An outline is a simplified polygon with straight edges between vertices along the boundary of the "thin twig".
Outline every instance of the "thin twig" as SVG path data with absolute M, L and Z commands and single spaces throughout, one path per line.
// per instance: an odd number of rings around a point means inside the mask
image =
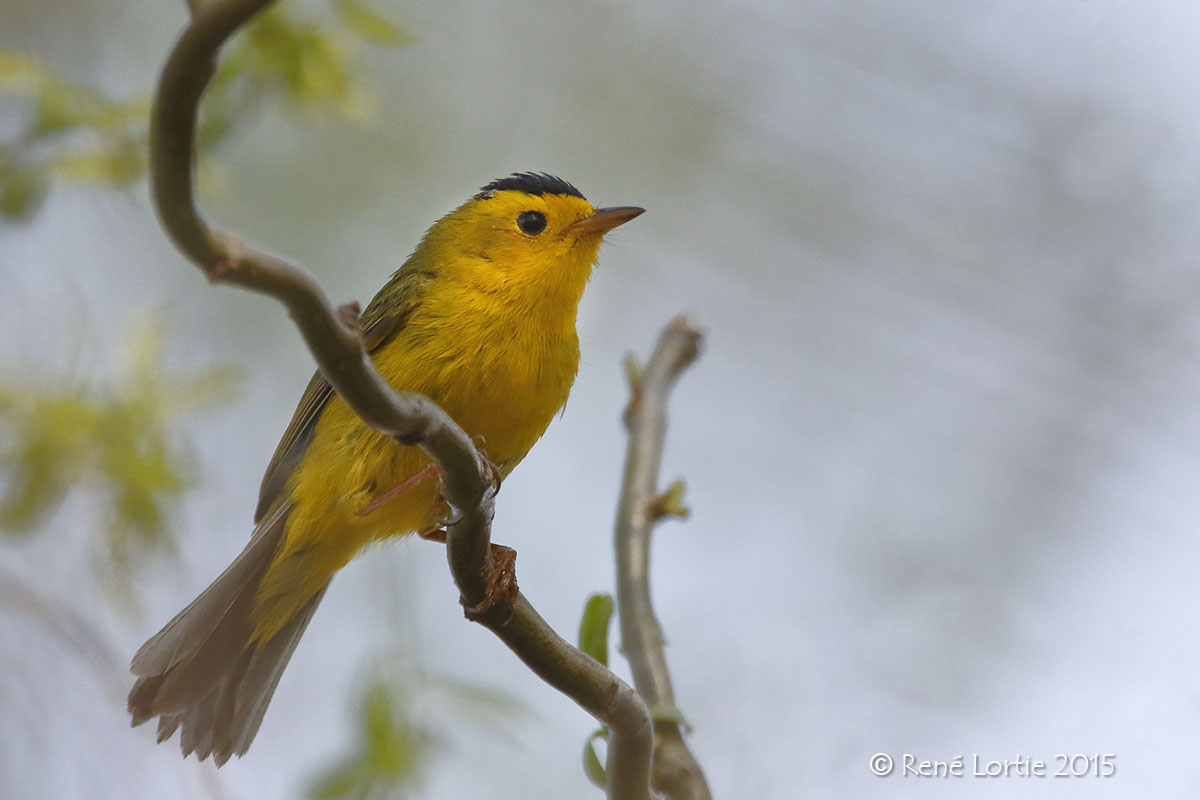
M 651 754 L 654 738 L 649 710 L 644 701 L 631 687 L 598 662 L 564 640 L 541 618 L 523 595 L 518 595 L 510 621 L 501 625 L 482 620 L 538 676 L 568 696 L 610 729 L 607 759 L 608 797 L 614 799 L 651 800 Z
M 656 713 L 654 724 L 655 738 L 652 780 L 653 788 L 672 800 L 708 800 L 712 797 L 700 766 L 684 741 L 664 652 L 662 630 L 651 605 L 649 586 L 650 533 L 667 506 L 656 487 L 665 437 L 667 397 L 677 377 L 699 354 L 701 336 L 684 317 L 678 317 L 663 331 L 653 354 L 643 370 L 631 369 L 631 399 L 625 415 L 629 441 L 615 535 L 617 570 L 617 591 L 622 651 L 630 665 L 636 689 Z
M 344 306 L 336 312 L 312 277 L 296 264 L 255 249 L 234 235 L 208 225 L 195 205 L 193 162 L 199 101 L 214 72 L 219 48 L 242 24 L 271 4 L 272 0 L 217 0 L 190 4 L 195 14 L 165 64 L 152 113 L 150 168 L 153 197 L 164 228 L 180 250 L 215 282 L 231 283 L 275 297 L 285 305 L 328 382 L 365 423 L 407 445 L 420 445 L 440 467 L 444 497 L 454 510 L 454 522 L 447 526 L 447 553 L 465 607 L 479 607 L 495 574 L 489 542 L 494 493 L 491 468 L 462 429 L 432 401 L 420 395 L 394 391 L 375 369 L 364 350 L 354 307 Z M 612 730 L 609 751 L 610 798 L 648 800 L 652 733 L 648 709 L 636 691 L 558 636 L 519 593 L 512 607 L 475 617 L 495 633 L 543 679 L 569 696 Z

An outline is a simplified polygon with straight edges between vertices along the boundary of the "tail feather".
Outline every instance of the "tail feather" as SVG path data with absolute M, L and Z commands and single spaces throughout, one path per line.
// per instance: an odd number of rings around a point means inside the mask
M 171 737 L 180 724 L 180 720 L 178 715 L 162 715 L 159 719 L 157 734 L 156 743 L 160 744 Z M 135 720 L 133 723 L 134 727 L 142 723 Z
M 161 675 L 178 663 L 191 657 L 208 639 L 231 606 L 249 585 L 253 589 L 269 564 L 282 537 L 290 503 L 281 505 L 259 525 L 243 550 L 217 579 L 140 648 L 133 658 L 130 667 L 132 673 L 141 677 Z
M 205 640 L 202 646 L 171 666 L 163 675 L 154 697 L 156 713 L 179 713 L 198 706 L 209 696 L 214 687 L 213 681 L 216 676 L 233 673 L 243 651 L 247 647 L 250 631 L 248 616 L 253 603 L 253 586 L 246 588 L 221 622 Z
M 326 590 L 322 588 L 286 626 L 270 640 L 251 654 L 234 702 L 230 703 L 231 721 L 225 728 L 230 734 L 232 751 L 240 756 L 246 752 L 259 728 L 274 691 L 289 660 Z
M 233 755 L 243 755 L 255 736 L 282 673 L 324 592 L 324 587 L 272 638 L 253 645 L 251 617 L 258 587 L 282 539 L 290 504 L 283 503 L 261 522 L 247 546 L 221 576 L 142 647 L 134 657 L 130 670 L 139 677 L 129 694 L 128 705 L 134 727 L 159 716 L 157 736 L 160 743 L 179 731 L 182 754 L 195 753 L 201 760 L 211 755 L 219 766 Z
M 194 712 L 190 718 L 190 724 L 183 724 L 180 736 L 180 745 L 183 753 L 195 752 L 201 759 L 211 752 L 214 737 L 213 733 L 217 703 L 211 702 L 199 702 L 194 707 Z

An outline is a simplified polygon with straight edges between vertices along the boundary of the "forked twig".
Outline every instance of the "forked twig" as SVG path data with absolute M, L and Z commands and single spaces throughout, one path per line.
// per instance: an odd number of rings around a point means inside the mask
M 662 630 L 651 605 L 649 585 L 650 536 L 655 523 L 666 514 L 682 512 L 679 484 L 660 494 L 656 486 L 665 438 L 667 397 L 676 379 L 699 355 L 701 336 L 684 317 L 678 317 L 663 331 L 653 354 L 643 369 L 630 368 L 631 398 L 625 416 L 629 439 L 615 534 L 618 604 L 622 651 L 630 665 L 636 688 L 654 712 L 655 739 L 651 786 L 672 800 L 710 800 L 711 795 L 701 768 L 684 740 L 664 652 Z

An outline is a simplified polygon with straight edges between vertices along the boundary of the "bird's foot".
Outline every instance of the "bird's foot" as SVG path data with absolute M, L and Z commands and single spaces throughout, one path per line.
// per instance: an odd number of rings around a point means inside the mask
M 509 547 L 491 543 L 490 550 L 492 564 L 488 576 L 486 593 L 479 603 L 468 606 L 464 601 L 464 615 L 468 620 L 479 622 L 497 619 L 503 624 L 512 616 L 512 609 L 519 593 L 519 588 L 515 571 L 516 551 Z
M 511 617 L 512 609 L 519 592 L 519 588 L 515 570 L 516 552 L 513 548 L 493 543 L 489 545 L 491 558 L 491 568 L 488 575 L 487 586 L 483 599 L 478 604 L 468 605 L 463 601 L 465 618 L 477 622 L 498 618 L 501 623 L 505 622 Z M 447 532 L 441 528 L 417 533 L 421 539 L 445 544 L 447 540 Z

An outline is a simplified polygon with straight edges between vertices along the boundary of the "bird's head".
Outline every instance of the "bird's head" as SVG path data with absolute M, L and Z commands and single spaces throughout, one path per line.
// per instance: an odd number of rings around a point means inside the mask
M 574 186 L 564 180 L 542 173 L 518 173 L 489 183 L 463 205 L 437 222 L 429 231 L 421 247 L 430 246 L 432 260 L 459 274 L 453 277 L 478 285 L 494 284 L 514 288 L 518 285 L 553 296 L 562 291 L 577 302 L 596 259 L 600 243 L 607 232 L 643 213 L 643 209 L 635 207 L 594 208 Z

